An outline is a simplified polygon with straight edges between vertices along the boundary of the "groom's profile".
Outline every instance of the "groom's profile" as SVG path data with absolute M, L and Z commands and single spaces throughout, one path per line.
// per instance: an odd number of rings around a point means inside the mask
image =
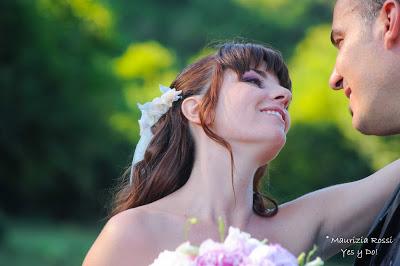
M 349 107 L 352 117 L 352 126 L 363 134 L 380 136 L 400 134 L 400 0 L 337 0 L 334 8 L 332 26 L 331 41 L 338 50 L 335 66 L 329 81 L 331 87 L 338 90 L 343 89 L 345 94 L 349 99 Z M 355 265 L 400 265 L 400 184 L 387 202 L 373 224 L 368 234 L 368 243 L 363 244 L 362 250 L 377 250 L 376 254 L 366 255 L 355 259 Z M 392 237 L 390 243 L 379 243 L 388 237 Z

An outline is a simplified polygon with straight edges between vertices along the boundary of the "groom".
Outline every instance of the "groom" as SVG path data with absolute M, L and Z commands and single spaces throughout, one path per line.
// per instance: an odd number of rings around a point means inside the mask
M 344 94 L 349 98 L 349 107 L 352 118 L 353 127 L 365 134 L 382 136 L 400 134 L 400 0 L 337 0 L 335 5 L 332 26 L 331 41 L 338 51 L 335 67 L 329 81 L 331 87 L 336 90 L 344 89 Z M 377 248 L 377 254 L 356 258 L 355 265 L 400 265 L 400 183 L 395 192 L 387 202 L 374 222 L 368 234 L 368 243 L 364 244 L 360 249 L 373 251 Z M 392 236 L 390 243 L 379 243 L 379 242 Z

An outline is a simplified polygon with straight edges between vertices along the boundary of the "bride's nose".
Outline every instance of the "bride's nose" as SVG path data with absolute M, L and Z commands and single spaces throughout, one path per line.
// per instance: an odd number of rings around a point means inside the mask
M 271 98 L 278 102 L 282 104 L 284 108 L 287 108 L 291 101 L 292 97 L 292 93 L 287 89 L 281 86 L 277 86 L 272 92 Z

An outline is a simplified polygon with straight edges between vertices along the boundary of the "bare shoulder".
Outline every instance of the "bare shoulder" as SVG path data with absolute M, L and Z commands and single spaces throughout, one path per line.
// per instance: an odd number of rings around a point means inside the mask
M 127 210 L 116 215 L 108 221 L 90 249 L 83 263 L 84 266 L 98 265 L 148 265 L 149 262 L 146 255 L 152 242 L 154 243 L 152 234 L 148 227 L 148 214 L 146 210 L 142 208 L 135 208 Z
M 307 223 L 311 227 L 310 230 L 315 234 L 319 232 L 321 226 L 322 226 L 324 210 L 325 202 L 320 189 L 306 194 L 286 203 L 281 206 L 283 210 L 285 210 L 286 215 L 291 216 L 298 219 L 296 223 L 300 220 L 303 223 Z
M 300 216 L 304 217 L 306 215 L 315 218 L 315 216 L 319 216 L 321 210 L 315 207 L 321 204 L 320 200 L 322 200 L 319 191 L 315 191 L 310 193 L 309 193 L 292 200 L 281 205 L 279 205 L 280 213 L 284 216 Z
M 313 201 L 309 196 L 304 196 L 285 203 L 279 206 L 279 212 L 273 217 L 266 219 L 266 223 L 265 227 L 270 229 L 268 231 L 269 235 L 266 238 L 270 237 L 272 241 L 279 243 L 293 253 L 299 255 L 301 252 L 311 250 L 314 244 L 316 243 L 321 224 L 320 214 L 318 213 L 319 209 L 311 207 Z

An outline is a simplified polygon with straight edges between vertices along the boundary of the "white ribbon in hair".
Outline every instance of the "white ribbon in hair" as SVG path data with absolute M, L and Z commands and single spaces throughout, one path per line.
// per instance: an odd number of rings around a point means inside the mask
M 167 112 L 172 105 L 173 102 L 179 100 L 182 96 L 179 95 L 183 92 L 181 91 L 176 91 L 175 88 L 171 89 L 171 88 L 159 85 L 160 90 L 163 94 L 161 96 L 154 99 L 150 102 L 148 102 L 142 105 L 138 103 L 138 106 L 141 111 L 142 115 L 139 121 L 140 131 L 140 138 L 136 146 L 132 162 L 130 178 L 130 185 L 132 182 L 134 165 L 139 161 L 143 160 L 145 152 L 153 136 L 151 128 L 160 118 L 163 115 Z

